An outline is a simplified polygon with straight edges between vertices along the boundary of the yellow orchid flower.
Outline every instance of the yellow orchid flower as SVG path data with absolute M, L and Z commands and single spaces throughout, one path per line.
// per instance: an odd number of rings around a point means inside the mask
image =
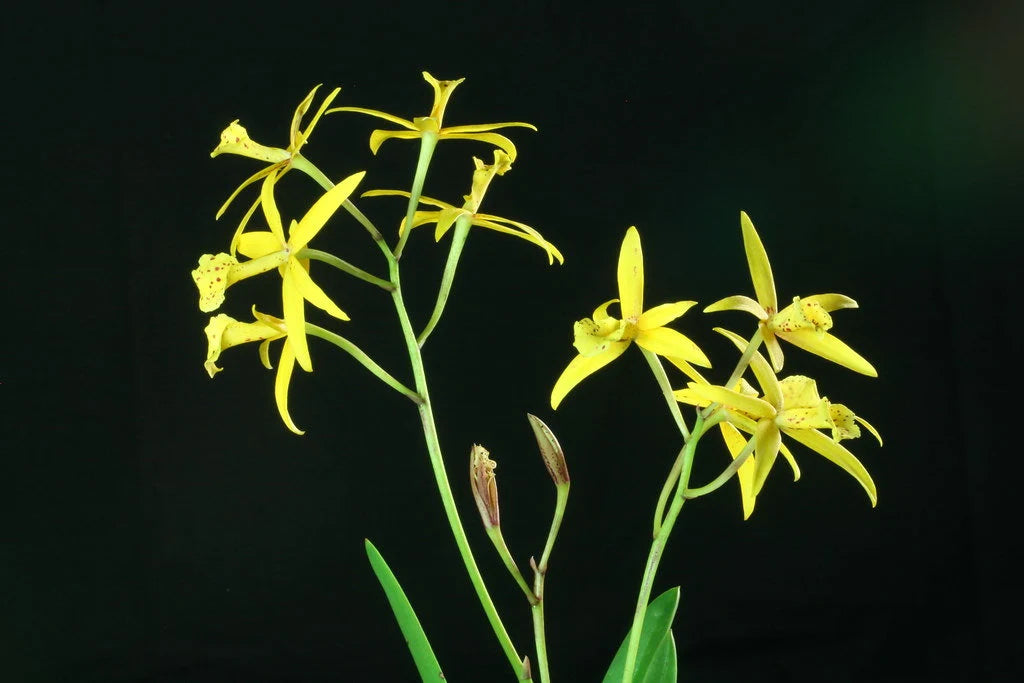
M 305 333 L 304 301 L 309 302 L 342 321 L 350 319 L 308 275 L 308 259 L 299 259 L 298 254 L 311 241 L 354 190 L 365 174 L 360 172 L 344 179 L 320 197 L 300 221 L 292 221 L 287 239 L 273 195 L 274 178 L 262 186 L 261 201 L 270 231 L 252 231 L 241 234 L 238 251 L 252 260 L 240 263 L 229 254 L 205 255 L 200 258 L 200 267 L 191 273 L 200 291 L 200 309 L 208 312 L 216 309 L 224 299 L 224 289 L 241 279 L 278 268 L 283 278 L 282 291 L 283 307 L 290 345 L 299 364 L 306 371 L 312 370 Z
M 365 114 L 390 121 L 406 129 L 398 131 L 375 129 L 371 134 L 369 145 L 372 153 L 376 154 L 382 143 L 388 139 L 417 139 L 426 134 L 436 135 L 437 139 L 465 139 L 481 141 L 494 145 L 507 154 L 513 162 L 517 153 L 514 145 L 511 140 L 503 135 L 487 131 L 508 127 L 525 127 L 537 131 L 536 127 L 531 124 L 522 122 L 506 122 L 486 124 L 477 124 L 443 127 L 443 119 L 448 101 L 453 91 L 464 79 L 439 81 L 425 70 L 422 75 L 434 90 L 434 100 L 430 115 L 409 120 L 382 111 L 359 107 L 339 107 L 328 110 L 326 113 L 345 111 Z
M 471 192 L 464 196 L 465 204 L 460 208 L 430 197 L 420 196 L 419 203 L 437 207 L 436 211 L 415 211 L 413 218 L 412 227 L 436 222 L 435 241 L 439 242 L 460 217 L 467 216 L 471 224 L 502 233 L 516 236 L 544 249 L 551 265 L 556 257 L 560 263 L 564 263 L 564 258 L 558 249 L 533 228 L 523 223 L 478 211 L 489 184 L 494 175 L 502 175 L 510 168 L 511 160 L 503 151 L 496 149 L 494 153 L 495 161 L 489 166 L 474 156 L 475 169 Z M 400 196 L 411 199 L 410 192 L 398 190 L 371 190 L 363 193 L 362 197 L 375 196 Z M 404 230 L 405 218 L 399 224 L 399 234 Z
M 304 130 L 300 130 L 302 119 L 310 107 L 320 84 L 313 88 L 295 110 L 290 129 L 288 146 L 284 149 L 264 146 L 250 139 L 246 129 L 235 120 L 222 132 L 220 142 L 209 156 L 215 157 L 221 154 L 235 154 L 267 162 L 270 164 L 245 180 L 229 197 L 217 212 L 216 219 L 220 218 L 231 203 L 244 188 L 258 180 L 285 173 L 291 166 L 294 159 L 300 155 L 300 149 L 308 140 L 317 123 L 327 108 L 340 92 L 340 88 L 336 88 L 324 99 L 315 115 Z M 251 217 L 259 203 L 258 198 L 246 213 L 236 230 L 231 246 L 231 253 L 235 254 L 238 237 Z
M 780 451 L 793 468 L 795 479 L 799 478 L 799 470 L 792 455 L 780 438 L 785 435 L 801 443 L 839 466 L 858 481 L 867 493 L 873 507 L 877 502 L 877 491 L 872 478 L 859 460 L 838 442 L 843 438 L 854 438 L 860 434 L 856 423 L 864 425 L 882 443 L 877 431 L 847 408 L 819 396 L 814 379 L 797 375 L 779 381 L 767 360 L 760 353 L 754 352 L 750 364 L 764 395 L 759 397 L 748 391 L 692 382 L 685 389 L 674 392 L 678 401 L 703 407 L 718 402 L 727 412 L 727 421 L 740 430 L 753 436 L 755 466 L 749 488 L 740 480 L 744 501 L 745 518 L 752 512 L 754 498 L 758 495 Z M 735 458 L 744 445 L 723 433 L 730 451 Z M 716 328 L 742 350 L 747 342 L 738 335 Z M 829 439 L 820 429 L 831 429 L 833 437 Z
M 621 246 L 617 271 L 619 298 L 604 303 L 594 311 L 593 317 L 577 321 L 574 326 L 574 345 L 579 353 L 568 365 L 557 380 L 551 394 L 551 405 L 554 410 L 567 394 L 584 379 L 620 356 L 632 342 L 649 351 L 665 357 L 696 379 L 700 377 L 689 363 L 710 367 L 711 363 L 697 345 L 682 333 L 664 326 L 682 315 L 697 302 L 683 301 L 659 305 L 645 311 L 643 305 L 644 271 L 640 238 L 636 227 L 629 227 Z M 623 319 L 617 319 L 608 315 L 608 307 L 615 302 L 619 303 Z
M 288 429 L 300 435 L 304 433 L 293 422 L 288 409 L 288 389 L 295 362 L 295 357 L 288 339 L 286 322 L 281 319 L 260 313 L 253 307 L 255 321 L 251 323 L 240 322 L 225 314 L 214 315 L 205 329 L 208 341 L 208 352 L 205 368 L 212 379 L 221 369 L 216 364 L 222 351 L 239 344 L 260 341 L 259 354 L 263 365 L 269 369 L 273 368 L 269 359 L 269 342 L 284 338 L 275 381 L 275 400 L 281 417 Z
M 828 333 L 833 324 L 829 312 L 845 308 L 857 308 L 857 302 L 841 294 L 822 294 L 805 297 L 794 297 L 793 302 L 779 311 L 772 270 L 763 245 L 748 215 L 741 211 L 741 224 L 745 250 L 757 300 L 742 295 L 727 297 L 705 307 L 704 312 L 731 310 L 747 311 L 757 317 L 765 344 L 776 372 L 782 370 L 784 358 L 778 339 L 782 339 L 798 347 L 862 374 L 877 378 L 877 372 L 871 364 L 839 339 Z

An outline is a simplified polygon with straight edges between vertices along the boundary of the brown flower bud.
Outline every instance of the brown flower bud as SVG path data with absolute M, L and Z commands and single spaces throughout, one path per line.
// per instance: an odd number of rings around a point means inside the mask
M 563 451 L 556 437 L 547 425 L 536 416 L 527 414 L 545 465 L 556 486 L 568 485 L 570 480 Z
M 470 477 L 473 495 L 483 522 L 487 529 L 500 527 L 500 518 L 496 480 L 494 471 L 498 463 L 489 458 L 489 451 L 481 445 L 474 444 L 471 450 Z

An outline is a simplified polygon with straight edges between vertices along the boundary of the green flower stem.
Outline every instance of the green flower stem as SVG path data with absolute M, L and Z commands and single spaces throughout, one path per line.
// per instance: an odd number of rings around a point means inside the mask
M 670 411 L 684 439 L 688 439 L 690 435 L 672 390 L 669 380 L 660 360 L 656 354 L 648 350 L 641 347 L 641 350 L 651 369 L 661 389 Z
M 751 455 L 754 451 L 755 445 L 755 441 L 752 437 L 747 443 L 744 448 L 723 472 L 711 482 L 707 485 L 691 489 L 687 489 L 683 492 L 683 496 L 688 499 L 696 498 L 715 491 L 731 479 L 731 478 Z
M 369 233 L 371 237 L 378 245 L 386 256 L 390 258 L 392 254 L 381 233 L 369 219 L 352 203 L 350 199 L 346 199 L 342 205 Z M 291 159 L 291 166 L 305 173 L 314 180 L 325 190 L 331 189 L 335 184 L 321 171 L 307 159 L 297 152 Z
M 664 515 L 664 511 L 674 486 L 678 480 L 681 470 L 685 448 L 680 450 L 675 460 L 659 496 L 655 511 L 652 537 L 657 537 L 659 533 Z
M 402 297 L 397 255 L 389 260 L 389 273 L 391 281 L 395 288 L 391 293 L 406 344 L 415 380 L 416 389 L 423 400 L 418 407 L 431 466 L 446 515 L 455 541 L 471 581 L 490 624 L 517 678 L 521 677 L 523 665 L 493 603 L 476 563 L 457 510 L 445 468 L 428 391 L 422 356 Z
M 404 227 L 401 232 L 399 240 L 394 251 L 394 258 L 399 261 L 410 233 L 416 208 L 419 202 L 430 161 L 438 140 L 437 133 L 423 132 L 421 139 L 420 152 L 411 190 Z
M 682 494 L 688 483 L 692 468 L 696 446 L 704 432 L 704 417 L 699 415 L 694 424 L 693 434 L 684 444 L 680 481 L 671 505 L 659 530 L 651 545 L 637 601 L 633 624 L 631 630 L 623 672 L 622 683 L 632 683 L 643 622 L 657 570 L 669 537 L 685 500 Z
M 421 395 L 405 386 L 381 367 L 353 343 L 338 335 L 314 324 L 306 322 L 306 329 L 307 333 L 334 344 L 349 354 L 356 360 L 387 385 L 411 399 L 415 403 L 421 406 L 424 400 Z
M 531 559 L 531 565 L 534 570 L 534 588 L 533 593 L 537 601 L 531 605 L 531 612 L 534 629 L 535 645 L 538 661 L 539 676 L 541 683 L 548 683 L 550 679 L 548 660 L 546 648 L 546 638 L 543 605 L 544 607 L 545 591 L 544 587 L 549 559 L 563 519 L 569 492 L 569 482 L 557 485 L 556 504 L 549 532 L 539 566 Z
M 326 252 L 316 249 L 304 248 L 295 256 L 298 258 L 308 258 L 326 263 L 344 272 L 367 282 L 375 285 L 387 291 L 394 291 L 394 285 L 388 281 L 372 275 L 340 258 Z
M 486 531 L 499 556 L 507 569 L 526 596 L 531 605 L 537 604 L 537 599 L 533 592 L 527 584 L 522 574 L 511 555 L 501 532 L 500 527 L 487 527 Z
M 421 348 L 438 323 L 443 313 L 454 279 L 459 260 L 471 226 L 472 217 L 464 214 L 457 219 L 454 227 L 451 244 L 434 309 L 428 322 L 418 337 L 417 342 Z

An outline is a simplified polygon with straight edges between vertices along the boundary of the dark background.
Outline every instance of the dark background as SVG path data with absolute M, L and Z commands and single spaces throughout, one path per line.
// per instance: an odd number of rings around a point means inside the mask
M 412 680 L 415 672 L 364 557 L 362 539 L 371 538 L 400 575 L 451 681 L 508 680 L 507 666 L 477 605 L 441 515 L 414 409 L 341 354 L 312 340 L 316 373 L 292 379 L 291 412 L 307 436 L 287 433 L 273 405 L 273 379 L 248 346 L 226 352 L 215 382 L 203 372 L 205 324 L 189 274 L 199 254 L 223 250 L 249 194 L 219 223 L 214 211 L 257 162 L 208 156 L 225 124 L 238 117 L 257 141 L 283 147 L 292 110 L 313 84 L 342 85 L 338 102 L 411 116 L 427 114 L 431 95 L 419 72 L 466 80 L 453 97 L 447 123 L 530 120 L 540 131 L 510 130 L 521 151 L 512 173 L 495 181 L 483 209 L 534 225 L 566 253 L 565 267 L 548 267 L 540 250 L 485 230 L 472 233 L 446 317 L 425 350 L 439 428 L 460 510 L 495 599 L 521 652 L 532 652 L 528 609 L 484 539 L 464 477 L 470 443 L 483 442 L 498 461 L 505 536 L 521 564 L 541 550 L 553 496 L 523 414 L 539 413 L 562 439 L 574 480 L 570 506 L 549 574 L 547 614 L 554 680 L 597 681 L 631 621 L 655 497 L 677 447 L 674 428 L 640 355 L 632 351 L 573 392 L 556 414 L 546 406 L 551 385 L 572 354 L 570 324 L 615 294 L 614 265 L 624 230 L 635 223 L 644 237 L 649 303 L 750 293 L 738 223 L 739 209 L 750 212 L 771 256 L 781 298 L 832 290 L 856 297 L 862 308 L 836 314 L 836 333 L 873 362 L 881 376 L 870 380 L 793 350 L 786 369 L 815 375 L 824 393 L 873 421 L 887 442 L 850 442 L 879 485 L 874 511 L 855 482 L 818 456 L 796 446 L 805 477 L 795 485 L 775 471 L 751 520 L 743 523 L 735 484 L 686 508 L 663 561 L 656 590 L 684 587 L 675 633 L 686 681 L 1008 681 L 1015 663 L 1017 585 L 1009 560 L 1020 534 L 1010 529 L 1019 478 L 1017 422 L 1019 199 L 1024 151 L 1020 3 L 1008 2 L 815 3 L 691 2 L 606 10 L 562 4 L 316 3 L 147 9 L 111 2 L 11 13 L 5 23 L 6 79 L 7 331 L 1 365 L 4 436 L 0 668 L 3 681 L 289 681 Z M 370 168 L 365 187 L 408 187 L 417 145 L 392 140 L 373 159 L 365 146 L 373 121 L 342 115 L 325 118 L 305 152 L 333 178 Z M 324 283 L 354 320 L 340 329 L 400 377 L 409 378 L 388 296 L 322 270 Z M 446 250 L 423 231 L 410 242 L 404 278 L 415 321 L 426 320 Z M 469 189 L 470 155 L 491 158 L 486 145 L 454 141 L 441 143 L 426 193 L 453 201 Z M 749 329 L 749 316 L 705 316 L 696 308 L 676 324 L 701 343 L 723 373 L 734 355 L 710 326 Z M 354 223 L 339 221 L 316 244 L 382 273 L 379 255 Z M 253 301 L 277 313 L 272 278 L 233 287 L 224 310 L 241 319 Z M 281 187 L 284 216 L 298 216 L 318 190 L 297 172 Z M 726 462 L 723 448 L 711 439 L 700 452 L 694 482 L 708 481 Z M 377 198 L 360 204 L 384 227 L 398 225 L 402 202 Z

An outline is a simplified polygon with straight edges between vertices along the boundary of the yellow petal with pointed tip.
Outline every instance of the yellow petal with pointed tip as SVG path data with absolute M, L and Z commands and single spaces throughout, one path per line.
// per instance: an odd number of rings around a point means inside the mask
M 754 352 L 750 360 L 750 366 L 760 386 L 766 401 L 777 408 L 783 405 L 782 392 L 775 374 L 765 358 L 758 352 Z M 738 335 L 726 329 L 715 327 L 714 330 L 731 340 L 739 351 L 744 352 L 749 342 Z
M 294 112 L 289 132 L 290 149 L 294 151 L 301 145 L 301 141 L 299 133 L 299 128 L 302 118 L 308 110 L 315 96 L 315 93 L 322 84 L 319 84 L 312 88 L 304 99 L 299 104 Z
M 282 244 L 286 242 L 279 210 L 278 210 L 274 196 L 274 187 L 278 177 L 275 173 L 271 173 L 265 179 L 261 187 L 261 205 L 270 230 L 279 239 Z
M 567 394 L 582 381 L 620 356 L 628 348 L 629 342 L 612 342 L 606 351 L 592 357 L 577 356 L 571 361 L 556 381 L 550 399 L 552 409 L 556 409 Z
M 620 304 L 623 318 L 628 321 L 635 322 L 643 312 L 644 271 L 642 250 L 639 233 L 636 228 L 631 226 L 627 231 L 621 246 L 617 269 L 617 279 Z
M 290 259 L 287 264 L 282 279 L 282 298 L 284 317 L 287 329 L 287 338 L 290 343 L 291 350 L 300 366 L 307 372 L 312 372 L 312 367 L 305 332 L 304 299 L 295 282 L 295 271 L 304 269 L 295 259 Z
M 755 496 L 759 494 L 776 459 L 781 445 L 781 432 L 772 420 L 760 420 L 757 425 L 754 437 L 755 441 L 755 463 L 754 492 Z
M 706 356 L 694 342 L 681 333 L 670 328 L 661 327 L 642 331 L 637 334 L 636 341 L 640 346 L 659 355 L 667 357 L 674 356 L 703 367 L 711 367 L 711 363 Z
M 784 364 L 784 354 L 782 349 L 774 332 L 766 327 L 762 327 L 762 331 L 766 348 L 767 349 L 775 372 L 777 373 L 782 371 Z
M 877 372 L 869 362 L 854 351 L 842 341 L 828 333 L 819 333 L 813 330 L 804 329 L 787 332 L 776 331 L 776 335 L 786 341 L 800 348 L 862 374 L 873 377 L 877 377 Z
M 300 266 L 289 268 L 297 289 L 306 300 L 331 315 L 341 320 L 346 321 L 350 320 L 349 316 L 342 311 L 312 279 L 304 267 Z
M 416 128 L 412 121 L 378 110 L 359 107 L 344 106 L 329 109 L 324 113 L 329 114 L 339 112 L 349 112 L 360 113 L 383 119 L 391 122 L 415 132 Z M 419 133 L 415 133 L 415 137 L 419 137 Z
M 422 137 L 422 133 L 418 131 L 391 131 L 378 129 L 371 132 L 369 146 L 372 154 L 376 155 L 383 142 L 389 139 L 418 139 Z
M 707 401 L 721 404 L 758 418 L 774 418 L 776 414 L 776 409 L 764 400 L 746 395 L 730 389 L 716 385 L 706 385 L 693 382 L 687 385 L 690 396 L 698 397 Z
M 874 483 L 870 475 L 859 460 L 849 451 L 820 432 L 813 430 L 787 430 L 786 434 L 839 466 L 856 479 L 863 487 L 870 499 L 873 507 L 877 504 L 877 491 Z
M 740 486 L 742 507 L 745 520 L 749 518 L 754 510 L 756 497 L 754 493 L 755 459 L 748 456 L 747 460 L 737 469 L 736 476 Z M 724 422 L 719 424 L 720 430 L 728 450 L 733 460 L 744 450 L 747 441 L 733 425 Z
M 288 390 L 296 358 L 287 339 L 283 346 L 275 382 L 275 401 L 281 417 L 288 429 L 299 435 L 305 434 L 293 422 L 288 409 Z
M 758 303 L 768 312 L 773 313 L 778 311 L 778 307 L 774 281 L 770 264 L 765 250 L 752 222 L 746 212 L 741 211 L 741 227 L 746 255 L 750 272 Z
M 794 457 L 791 452 L 785 444 L 786 443 L 780 443 L 780 451 L 793 471 L 794 478 L 793 481 L 795 482 L 799 480 L 801 475 L 800 469 Z
M 366 171 L 361 171 L 345 178 L 318 199 L 292 231 L 288 243 L 292 250 L 297 252 L 306 246 L 323 227 L 330 218 L 353 192 L 365 175 Z M 300 357 L 296 348 L 296 358 Z
M 498 122 L 500 123 L 478 124 L 471 124 L 445 127 L 442 131 L 446 134 L 453 133 L 457 134 L 466 133 L 475 133 L 489 131 L 509 127 L 525 127 L 537 132 L 537 127 L 532 124 L 524 122 Z
M 293 142 L 292 152 L 297 152 L 301 146 L 305 144 L 308 140 L 313 130 L 325 112 L 327 108 L 340 92 L 340 88 L 335 88 L 332 92 L 327 95 L 304 131 L 300 132 Z
M 246 212 L 236 228 L 231 241 L 230 250 L 231 255 L 234 256 L 237 254 L 237 250 L 238 242 L 242 233 L 255 211 L 261 203 L 261 197 L 257 197 L 257 198 Z
M 262 257 L 274 252 L 281 251 L 285 246 L 276 235 L 268 231 L 250 231 L 240 235 L 238 240 L 237 251 L 247 257 L 252 259 Z
M 637 321 L 637 325 L 640 330 L 647 330 L 655 328 L 662 327 L 683 315 L 693 306 L 698 302 L 694 301 L 681 301 L 673 303 L 659 305 L 644 312 Z
M 665 356 L 666 359 L 690 378 L 696 382 L 703 384 L 708 384 L 708 381 L 689 363 L 684 359 L 672 356 Z
M 231 203 L 244 188 L 253 183 L 278 170 L 279 165 L 271 165 L 260 170 L 248 178 L 240 185 L 236 189 L 222 205 L 216 214 L 215 219 L 219 219 L 224 213 Z M 252 208 L 248 215 L 251 215 Z M 241 227 L 237 230 L 241 232 Z
M 491 132 L 475 133 L 447 133 L 448 129 L 441 129 L 438 135 L 439 139 L 461 139 L 472 140 L 494 145 L 503 151 L 508 156 L 510 161 L 514 162 L 517 157 L 517 149 L 513 142 L 506 136 L 496 133 Z
M 437 213 L 437 223 L 434 236 L 435 242 L 439 242 L 446 233 L 456 222 L 460 218 L 464 216 L 468 217 L 471 215 L 466 211 L 452 207 L 444 209 Z
M 768 314 L 758 302 L 746 296 L 739 295 L 724 298 L 704 308 L 703 312 L 708 313 L 732 310 L 743 311 L 750 313 L 763 320 L 768 318 Z
M 593 314 L 593 319 L 598 322 L 601 322 L 611 317 L 608 313 L 608 308 L 612 303 L 616 303 L 620 300 L 616 299 L 611 299 L 605 302 L 596 308 Z

